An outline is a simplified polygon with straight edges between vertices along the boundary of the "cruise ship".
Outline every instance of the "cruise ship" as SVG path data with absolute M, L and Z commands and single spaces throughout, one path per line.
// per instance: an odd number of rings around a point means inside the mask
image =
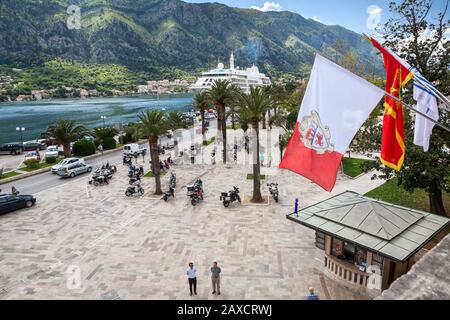
M 215 80 L 223 79 L 228 80 L 241 89 L 246 93 L 250 93 L 250 86 L 267 86 L 271 84 L 271 79 L 264 74 L 259 72 L 258 67 L 254 65 L 250 68 L 242 70 L 238 67 L 235 67 L 234 54 L 231 52 L 229 69 L 225 69 L 224 64 L 219 62 L 217 68 L 203 73 L 201 77 L 199 77 L 195 84 L 189 87 L 193 91 L 201 91 L 210 89 Z

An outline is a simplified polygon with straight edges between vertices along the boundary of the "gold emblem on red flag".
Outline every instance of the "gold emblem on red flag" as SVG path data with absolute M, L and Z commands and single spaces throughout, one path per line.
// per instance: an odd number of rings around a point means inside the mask
M 299 128 L 300 138 L 304 145 L 308 148 L 315 150 L 319 154 L 323 154 L 328 151 L 329 152 L 334 152 L 334 146 L 331 142 L 331 135 L 329 127 L 323 125 L 320 119 L 319 115 L 316 111 L 312 111 L 311 116 L 307 116 L 303 118 Z

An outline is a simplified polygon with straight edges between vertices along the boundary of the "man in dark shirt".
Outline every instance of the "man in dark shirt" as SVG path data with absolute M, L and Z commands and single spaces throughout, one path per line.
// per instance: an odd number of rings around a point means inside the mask
M 213 294 L 217 293 L 218 295 L 222 294 L 220 292 L 220 278 L 221 268 L 219 267 L 217 262 L 213 262 L 213 267 L 211 267 L 211 276 L 213 292 L 211 293 Z

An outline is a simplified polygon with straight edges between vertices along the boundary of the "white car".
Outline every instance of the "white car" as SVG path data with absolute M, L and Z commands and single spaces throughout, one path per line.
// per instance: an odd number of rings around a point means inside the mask
M 41 160 L 40 155 L 37 151 L 30 151 L 32 152 L 28 152 L 25 156 L 25 160 L 23 161 L 32 160 L 36 160 L 40 161 Z
M 146 155 L 147 151 L 147 149 L 146 148 L 142 148 L 137 144 L 128 144 L 123 147 L 123 154 L 126 155 L 136 156 L 137 157 L 139 155 Z
M 58 163 L 57 165 L 53 166 L 51 171 L 53 174 L 57 174 L 60 169 L 68 165 L 74 165 L 78 163 L 80 164 L 84 164 L 84 159 L 72 158 L 66 158 Z
M 46 151 L 45 153 L 45 157 L 48 158 L 57 158 L 59 154 L 59 151 L 58 146 L 49 146 Z

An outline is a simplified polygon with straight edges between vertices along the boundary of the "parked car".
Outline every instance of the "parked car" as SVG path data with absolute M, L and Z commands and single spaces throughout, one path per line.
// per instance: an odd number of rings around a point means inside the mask
M 0 146 L 0 154 L 7 154 L 14 155 L 21 154 L 23 151 L 23 145 L 19 143 L 7 143 Z
M 93 167 L 91 166 L 93 165 L 88 165 L 83 162 L 79 162 L 75 163 L 62 166 L 57 172 L 58 176 L 65 178 L 72 178 L 80 174 L 92 172 Z
M 32 160 L 36 160 L 40 161 L 41 159 L 39 152 L 35 151 L 30 151 L 32 152 L 28 152 L 25 156 L 25 160 L 24 161 Z
M 42 150 L 46 150 L 46 146 L 44 144 L 36 142 L 28 142 L 23 144 L 23 151 L 31 151 Z
M 36 204 L 36 200 L 33 196 L 29 195 L 0 195 L 0 214 L 4 214 L 10 212 L 24 208 L 29 208 Z
M 49 146 L 46 151 L 45 153 L 45 157 L 48 158 L 57 158 L 59 154 L 59 151 L 58 146 Z
M 61 161 L 57 164 L 52 167 L 51 171 L 53 174 L 57 174 L 58 170 L 63 167 L 67 165 L 71 165 L 79 163 L 84 163 L 84 159 L 72 158 L 67 158 Z
M 147 149 L 146 148 L 142 148 L 137 144 L 128 144 L 123 147 L 123 154 L 126 155 L 132 155 L 136 156 L 140 155 L 144 155 L 147 153 Z

